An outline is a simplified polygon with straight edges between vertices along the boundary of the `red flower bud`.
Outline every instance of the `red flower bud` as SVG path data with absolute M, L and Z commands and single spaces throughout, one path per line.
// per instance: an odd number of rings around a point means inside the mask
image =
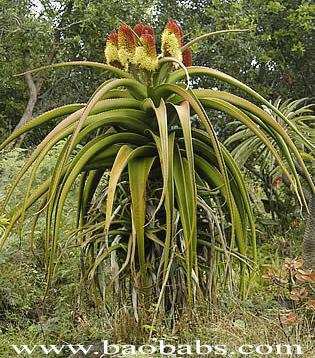
M 104 53 L 105 54 L 106 62 L 114 67 L 123 68 L 123 67 L 119 60 L 118 49 L 118 34 L 116 31 L 112 31 L 107 37 L 106 41 L 106 45 Z
M 148 33 L 145 33 L 141 35 L 141 40 L 144 46 L 146 51 L 149 56 L 155 56 L 157 55 L 156 50 L 155 37 Z
M 136 44 L 135 34 L 129 26 L 125 24 L 122 24 L 119 29 L 118 32 L 118 43 L 119 49 L 123 49 L 131 53 L 135 50 Z
M 176 37 L 181 47 L 182 45 L 183 47 L 183 32 L 181 27 L 179 23 L 176 21 L 172 19 L 169 19 L 167 23 L 166 28 L 169 32 L 174 34 Z
M 144 24 L 140 22 L 141 23 L 136 24 L 134 28 L 134 32 L 140 37 L 144 34 L 149 34 L 153 36 L 154 36 L 154 30 L 151 26 L 147 25 Z
M 108 43 L 112 44 L 116 46 L 118 46 L 118 34 L 114 29 L 107 37 L 106 43 Z
M 147 33 L 143 33 L 140 38 L 141 46 L 137 46 L 134 59 L 136 64 L 141 68 L 150 71 L 155 71 L 158 66 L 158 61 L 156 49 L 155 37 L 151 34 Z
M 192 53 L 190 49 L 191 48 L 186 48 L 183 52 L 182 54 L 183 58 L 183 64 L 187 67 L 192 66 Z
M 134 56 L 136 48 L 136 36 L 132 29 L 127 25 L 126 24 L 122 24 L 118 30 L 118 50 L 119 60 L 125 69 L 128 70 L 129 64 L 133 62 L 134 60 Z

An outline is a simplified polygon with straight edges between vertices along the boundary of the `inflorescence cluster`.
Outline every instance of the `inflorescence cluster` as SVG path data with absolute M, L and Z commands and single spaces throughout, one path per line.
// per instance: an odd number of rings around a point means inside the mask
M 106 62 L 111 65 L 128 71 L 132 65 L 142 70 L 155 71 L 158 67 L 158 59 L 162 57 L 170 57 L 181 63 L 186 67 L 192 65 L 192 55 L 189 48 L 182 50 L 184 44 L 182 28 L 177 21 L 170 19 L 167 23 L 161 38 L 161 55 L 157 55 L 156 40 L 154 30 L 151 26 L 141 23 L 136 24 L 133 28 L 124 23 L 119 27 L 118 31 L 112 31 L 108 36 L 106 41 L 105 54 Z

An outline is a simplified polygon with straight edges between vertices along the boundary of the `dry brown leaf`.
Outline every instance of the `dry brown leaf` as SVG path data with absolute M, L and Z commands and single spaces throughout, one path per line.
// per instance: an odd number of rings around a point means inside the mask
M 294 325 L 298 323 L 299 323 L 300 319 L 298 315 L 297 314 L 293 312 L 288 312 L 290 313 L 280 315 L 280 322 L 284 325 Z
M 297 270 L 302 268 L 304 263 L 303 259 L 294 259 L 286 258 L 284 262 L 284 268 L 287 270 L 292 272 L 297 271 Z
M 301 282 L 306 282 L 315 283 L 315 272 L 310 270 L 308 271 L 302 270 L 298 270 L 298 271 L 295 276 L 296 279 Z
M 308 308 L 309 308 L 315 311 L 315 299 L 309 299 L 306 304 Z
M 304 288 L 298 288 L 294 289 L 290 292 L 290 296 L 291 300 L 298 301 L 305 299 L 308 295 L 308 291 L 307 289 L 303 287 Z

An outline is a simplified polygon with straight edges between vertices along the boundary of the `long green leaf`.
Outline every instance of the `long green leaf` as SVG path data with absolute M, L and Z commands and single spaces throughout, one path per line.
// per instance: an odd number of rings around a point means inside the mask
M 193 292 L 192 281 L 193 273 L 195 269 L 197 253 L 196 250 L 197 246 L 196 209 L 196 197 L 194 197 L 194 186 L 189 173 L 190 169 L 186 159 L 182 157 L 178 147 L 175 149 L 174 162 L 174 177 L 176 192 L 176 200 L 180 214 L 180 218 L 183 229 L 183 234 L 185 241 L 185 253 L 187 269 L 187 277 L 188 299 L 190 306 L 193 301 Z
M 131 198 L 132 206 L 131 210 L 133 227 L 135 232 L 136 239 L 138 251 L 139 261 L 141 276 L 143 280 L 143 284 L 146 284 L 146 266 L 145 243 L 144 231 L 146 208 L 146 186 L 150 170 L 155 159 L 149 157 L 147 158 L 136 158 L 128 162 L 128 166 Z
M 128 161 L 139 156 L 151 156 L 155 154 L 153 146 L 144 146 L 137 148 L 133 150 L 129 147 L 127 145 L 123 145 L 120 149 L 116 157 L 115 161 L 113 165 L 110 173 L 110 177 L 108 187 L 108 194 L 106 204 L 106 216 L 104 228 L 106 238 L 107 237 L 110 225 L 112 218 L 112 210 L 114 202 L 116 188 L 120 177 L 124 169 L 127 165 Z
M 169 170 L 169 155 L 168 144 L 169 146 L 168 139 L 168 124 L 167 111 L 163 98 L 160 103 L 159 107 L 155 106 L 152 100 L 147 100 L 147 106 L 151 107 L 154 110 L 158 124 L 159 132 L 159 137 L 155 135 L 152 131 L 151 133 L 156 143 L 158 150 L 161 166 L 163 178 L 163 187 L 161 197 L 156 209 L 152 217 L 153 219 L 157 211 L 161 208 L 161 207 L 165 198 L 166 193 L 168 184 Z
M 265 105 L 273 111 L 280 117 L 284 120 L 309 148 L 315 149 L 315 145 L 308 141 L 298 129 L 275 107 L 268 101 L 263 97 L 251 88 L 240 81 L 218 70 L 206 67 L 198 66 L 193 66 L 188 69 L 189 76 L 198 75 L 196 76 L 204 75 L 221 80 L 230 84 L 244 91 Z M 170 75 L 169 80 L 170 83 L 174 83 L 185 77 L 185 73 L 182 69 L 175 71 Z
M 188 101 L 192 108 L 198 116 L 202 124 L 205 128 L 208 134 L 215 152 L 218 159 L 219 167 L 224 179 L 227 190 L 227 200 L 232 208 L 229 186 L 229 182 L 223 155 L 220 144 L 213 126 L 205 110 L 201 104 L 192 91 L 186 90 L 177 85 L 171 84 L 165 84 L 156 87 L 154 92 L 157 97 L 161 97 L 169 94 L 176 94 L 182 97 L 183 99 Z M 234 234 L 234 230 L 232 229 L 232 238 Z M 234 218 L 234 215 L 232 215 L 232 222 Z M 233 229 L 233 221 L 232 223 L 232 227 Z
M 41 125 L 49 121 L 53 120 L 62 116 L 71 114 L 79 110 L 84 107 L 84 104 L 69 104 L 71 105 L 66 105 L 49 111 L 44 113 L 33 119 L 32 119 L 24 125 L 13 132 L 0 146 L 0 150 L 2 150 L 10 143 L 16 139 L 23 134 L 31 130 L 36 127 Z
M 54 64 L 44 66 L 27 71 L 26 71 L 15 76 L 25 75 L 23 74 L 32 73 L 36 73 L 44 70 L 62 67 L 73 67 L 77 66 L 82 67 L 89 67 L 97 69 L 101 69 L 109 72 L 117 76 L 117 77 L 128 78 L 133 78 L 132 75 L 127 72 L 124 71 L 112 66 L 102 63 L 95 62 L 89 61 L 68 61 L 70 62 L 65 62 Z
M 311 188 L 314 192 L 314 184 L 310 175 L 296 146 L 284 128 L 271 117 L 268 113 L 247 100 L 223 91 L 201 90 L 194 90 L 198 98 L 203 102 L 202 98 L 206 99 L 209 96 L 224 100 L 242 108 L 248 111 L 258 118 L 264 123 L 275 131 L 284 140 L 288 147 L 292 150 L 308 181 Z

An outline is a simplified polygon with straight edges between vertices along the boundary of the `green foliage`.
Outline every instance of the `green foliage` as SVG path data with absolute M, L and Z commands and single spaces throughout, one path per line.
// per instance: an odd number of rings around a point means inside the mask
M 196 80 L 189 80 L 203 76 L 228 84 L 250 95 L 275 113 L 295 134 L 307 149 L 313 146 L 282 112 L 245 84 L 222 72 L 205 67 L 192 66 L 187 68 L 180 62 L 180 58 L 160 57 L 156 71 L 140 69 L 132 59 L 133 31 L 123 24 L 118 32 L 118 39 L 127 32 L 126 42 L 118 42 L 119 67 L 123 66 L 131 72 L 106 64 L 84 61 L 58 64 L 50 67 L 75 65 L 96 68 L 119 78 L 107 80 L 101 84 L 86 104 L 67 105 L 41 115 L 13 133 L 0 147 L 2 149 L 20 135 L 51 121 L 65 116 L 37 147 L 12 183 L 3 204 L 5 209 L 19 182 L 30 172 L 24 198 L 14 212 L 0 242 L 3 247 L 17 222 L 23 222 L 27 215 L 26 211 L 35 205 L 36 211 L 31 237 L 32 242 L 38 219 L 45 213 L 46 228 L 43 247 L 48 286 L 53 282 L 59 261 L 74 242 L 82 248 L 82 281 L 90 283 L 96 302 L 98 293 L 106 302 L 110 290 L 116 295 L 118 306 L 127 300 L 132 302 L 135 318 L 139 319 L 138 307 L 147 307 L 149 301 L 158 296 L 154 322 L 159 311 L 175 314 L 175 310 L 191 306 L 204 296 L 210 296 L 215 285 L 226 282 L 226 273 L 231 286 L 238 274 L 241 294 L 245 293 L 249 267 L 256 264 L 257 257 L 254 220 L 249 197 L 240 168 L 229 152 L 219 140 L 213 125 L 214 113 L 220 112 L 240 122 L 253 132 L 255 140 L 264 144 L 287 178 L 300 201 L 305 202 L 304 195 L 295 165 L 296 161 L 313 191 L 314 185 L 298 149 L 281 124 L 276 122 L 270 114 L 249 101 L 226 92 L 192 87 Z M 79 179 L 76 231 L 66 239 L 62 238 L 62 218 L 68 196 Z M 41 179 L 37 188 L 31 189 L 42 162 L 48 154 L 56 160 L 46 180 Z M 165 34 L 171 38 L 169 31 L 181 33 L 177 23 L 169 22 Z M 61 141 L 61 152 L 53 155 L 50 151 Z M 175 40 L 179 51 L 184 51 L 182 38 Z M 130 54 L 122 60 L 120 50 Z M 112 266 L 109 274 L 106 266 L 108 260 Z M 239 268 L 235 271 L 234 260 L 238 260 Z
M 195 63 L 217 68 L 246 82 L 268 98 L 275 98 L 280 95 L 298 98 L 313 96 L 311 62 L 314 7 L 311 1 L 265 1 L 261 0 L 249 1 L 208 1 L 192 0 L 188 5 L 175 0 L 113 2 L 105 0 L 77 1 L 37 1 L 35 5 L 26 0 L 16 2 L 1 0 L 0 20 L 3 30 L 0 35 L 0 69 L 3 77 L 0 86 L 0 127 L 6 136 L 15 126 L 21 117 L 28 98 L 28 90 L 22 77 L 12 77 L 19 72 L 51 62 L 91 59 L 98 61 L 102 60 L 104 40 L 112 28 L 119 26 L 119 17 L 133 24 L 141 18 L 156 25 L 160 30 L 169 16 L 178 19 L 190 32 L 187 37 L 193 38 L 206 32 L 225 29 L 242 28 L 252 28 L 252 31 L 241 36 L 225 36 L 223 41 L 219 41 L 215 38 L 196 46 L 194 57 Z M 87 69 L 67 73 L 57 72 L 43 76 L 35 76 L 35 82 L 43 80 L 33 115 L 69 102 L 86 101 L 91 94 L 91 88 L 101 81 L 97 74 Z M 34 133 L 29 143 L 36 143 L 47 130 L 43 129 L 38 136 Z M 207 79 L 203 84 L 209 87 L 218 86 L 222 84 Z
M 275 98 L 279 96 L 300 98 L 305 97 L 311 97 L 313 93 L 311 81 L 312 76 L 311 63 L 310 59 L 312 55 L 312 37 L 314 13 L 314 6 L 311 1 L 297 1 L 293 0 L 283 1 L 266 1 L 262 0 L 248 1 L 202 1 L 196 0 L 190 2 L 190 6 L 184 5 L 180 6 L 177 0 L 166 1 L 160 0 L 156 5 L 159 10 L 159 20 L 163 21 L 170 16 L 177 19 L 190 30 L 189 37 L 193 38 L 205 32 L 230 28 L 251 28 L 252 32 L 243 36 L 231 37 L 224 37 L 224 41 L 210 41 L 199 45 L 194 57 L 196 63 L 220 69 L 256 88 L 261 93 L 269 98 Z M 214 86 L 220 86 L 219 82 Z
M 0 46 L 0 69 L 2 76 L 0 91 L 1 102 L 0 107 L 0 125 L 7 133 L 13 130 L 17 121 L 22 115 L 28 95 L 27 87 L 21 78 L 13 77 L 23 69 L 29 67 L 37 66 L 47 60 L 47 53 L 44 52 L 51 46 L 52 28 L 48 22 L 42 19 L 35 17 L 31 10 L 31 6 L 29 1 L 22 1 L 16 2 L 0 0 L 0 19 L 1 23 Z
M 190 342 L 197 336 L 206 341 L 219 340 L 231 346 L 259 340 L 263 335 L 269 343 L 291 340 L 309 347 L 314 323 L 308 298 L 296 304 L 291 295 L 291 278 L 280 288 L 264 287 L 257 267 L 267 263 L 272 268 L 280 266 L 281 256 L 295 257 L 300 254 L 300 239 L 303 222 L 300 211 L 304 189 L 313 185 L 307 170 L 313 147 L 310 126 L 313 116 L 296 107 L 300 102 L 276 102 L 271 105 L 253 90 L 222 72 L 201 67 L 175 71 L 172 62 L 161 64 L 155 75 L 134 71 L 138 83 L 127 73 L 100 63 L 83 61 L 75 64 L 71 71 L 32 72 L 35 83 L 43 83 L 34 113 L 41 113 L 69 102 L 79 102 L 41 115 L 11 136 L 11 140 L 23 133 L 32 133 L 29 144 L 40 143 L 48 131 L 54 129 L 35 150 L 2 150 L 0 160 L 0 202 L 6 204 L 0 215 L 0 235 L 3 248 L 0 253 L 0 355 L 9 357 L 8 344 L 25 344 L 27 340 L 54 344 L 68 342 L 90 343 L 108 338 L 116 342 L 147 343 L 147 336 L 152 334 L 172 342 Z M 7 138 L 23 113 L 28 96 L 23 78 L 12 76 L 27 69 L 55 62 L 90 58 L 103 62 L 104 37 L 121 22 L 114 14 L 133 24 L 140 18 L 161 27 L 170 15 L 190 29 L 189 40 L 211 30 L 251 28 L 251 32 L 236 36 L 212 37 L 207 42 L 193 44 L 194 62 L 220 69 L 247 83 L 264 95 L 273 98 L 279 96 L 303 97 L 312 95 L 310 53 L 312 38 L 314 6 L 309 1 L 192 1 L 188 2 L 168 1 L 35 1 L 0 1 L 1 15 L 0 52 L 2 80 L 0 86 L 0 138 Z M 241 156 L 251 154 L 251 145 L 229 152 L 221 142 L 223 135 L 234 138 L 243 136 L 225 123 L 236 120 L 246 138 L 250 138 L 267 154 L 253 167 L 254 171 L 244 179 Z M 250 286 L 251 299 L 238 301 L 235 288 L 239 284 L 243 292 Z M 231 88 L 238 95 L 254 97 L 256 105 L 224 91 Z M 294 277 L 295 293 L 301 294 L 302 284 Z M 300 318 L 287 315 L 288 300 L 294 311 Z M 109 77 L 123 78 L 122 82 L 102 82 Z M 259 247 L 256 259 L 255 221 Z M 245 163 L 248 170 L 256 151 Z M 173 320 L 163 320 L 166 311 Z M 190 89 L 183 79 L 190 77 Z M 268 105 L 265 114 L 260 104 Z M 186 313 L 187 303 L 194 306 Z
M 302 215 L 302 208 L 296 200 L 296 197 L 292 196 L 292 187 L 266 145 L 258 141 L 253 133 L 243 124 L 239 125 L 235 122 L 228 125 L 233 129 L 233 134 L 224 142 L 229 148 L 233 148 L 231 153 L 237 162 L 247 170 L 254 181 L 258 180 L 264 193 L 262 200 L 263 206 L 258 217 L 258 221 L 261 221 L 262 227 L 270 233 L 279 231 L 279 224 L 283 235 L 289 230 L 301 230 L 300 223 Z M 303 135 L 311 141 L 314 135 L 314 130 L 313 125 L 315 117 L 312 110 L 313 104 L 306 104 L 309 99 L 291 100 L 282 101 L 279 97 L 274 103 L 274 106 L 278 108 Z M 313 152 L 308 150 L 292 130 L 277 114 L 265 107 L 264 109 L 273 116 L 274 120 L 282 125 L 293 139 L 310 170 L 314 161 Z M 308 187 L 307 180 L 303 186 L 303 190 L 307 193 L 313 191 Z M 296 163 L 299 175 L 303 178 L 303 174 L 299 169 L 299 165 Z M 262 215 L 263 210 L 269 214 L 267 218 Z M 277 138 L 271 139 L 275 143 Z

